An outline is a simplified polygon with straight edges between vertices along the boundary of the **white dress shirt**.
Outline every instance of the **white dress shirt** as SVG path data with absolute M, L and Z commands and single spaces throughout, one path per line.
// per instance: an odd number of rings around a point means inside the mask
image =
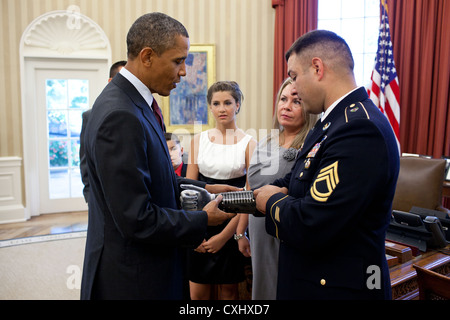
M 133 74 L 124 67 L 119 71 L 122 76 L 123 76 L 133 84 L 133 85 L 141 95 L 147 103 L 151 110 L 153 111 L 151 106 L 154 98 L 151 92 L 148 87 Z
M 354 91 L 360 88 L 358 87 L 357 87 L 346 94 L 337 100 L 331 105 L 330 106 L 323 114 L 321 118 L 322 123 L 324 120 L 331 112 L 337 105 L 340 102 L 347 96 L 353 92 Z

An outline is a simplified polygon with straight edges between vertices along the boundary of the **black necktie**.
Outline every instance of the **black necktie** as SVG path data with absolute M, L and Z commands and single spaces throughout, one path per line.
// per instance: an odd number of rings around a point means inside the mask
M 165 132 L 165 128 L 163 120 L 163 116 L 162 115 L 161 110 L 158 105 L 155 98 L 154 100 L 153 98 L 152 106 L 153 112 L 161 127 L 164 132 Z

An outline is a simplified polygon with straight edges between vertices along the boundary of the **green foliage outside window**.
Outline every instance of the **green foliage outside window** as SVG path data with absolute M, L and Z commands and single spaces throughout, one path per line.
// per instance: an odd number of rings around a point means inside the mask
M 67 141 L 61 140 L 52 140 L 50 141 L 49 142 L 49 153 L 50 167 L 59 167 L 68 166 L 68 158 Z

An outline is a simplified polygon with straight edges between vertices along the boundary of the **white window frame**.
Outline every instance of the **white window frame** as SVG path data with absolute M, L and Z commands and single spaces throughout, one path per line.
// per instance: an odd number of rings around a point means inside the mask
M 318 29 L 324 29 L 332 31 L 336 33 L 346 40 L 352 52 L 355 62 L 355 76 L 358 86 L 367 86 L 370 82 L 370 78 L 375 62 L 380 22 L 380 0 L 319 0 L 318 13 Z

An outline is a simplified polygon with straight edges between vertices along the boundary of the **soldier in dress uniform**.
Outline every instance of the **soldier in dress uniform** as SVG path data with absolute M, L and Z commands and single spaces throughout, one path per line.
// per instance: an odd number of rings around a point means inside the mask
M 357 87 L 354 77 L 352 53 L 344 40 L 332 32 L 317 29 L 302 36 L 295 42 L 286 54 L 289 75 L 294 81 L 299 96 L 307 112 L 323 115 L 308 135 L 291 172 L 285 177 L 254 191 L 258 210 L 266 213 L 266 229 L 268 233 L 281 239 L 279 265 L 277 299 L 391 299 L 389 272 L 385 255 L 385 233 L 390 221 L 392 203 L 399 169 L 399 152 L 393 132 L 387 119 L 371 101 L 363 87 Z

